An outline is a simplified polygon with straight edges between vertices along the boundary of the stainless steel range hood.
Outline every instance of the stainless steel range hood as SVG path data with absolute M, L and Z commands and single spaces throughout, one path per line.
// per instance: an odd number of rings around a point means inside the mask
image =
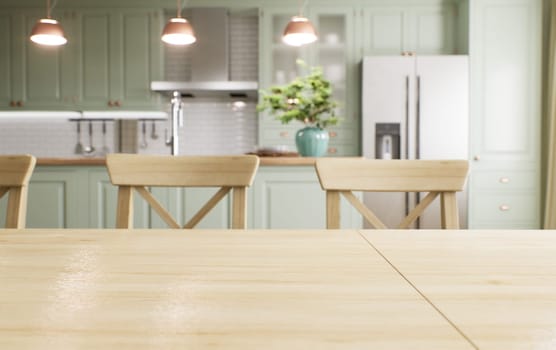
M 166 81 L 151 81 L 151 90 L 171 93 L 176 90 L 186 97 L 207 97 L 257 99 L 258 81 L 232 81 L 230 71 L 230 49 L 231 36 L 228 10 L 224 8 L 193 8 L 188 10 L 186 17 L 191 22 L 197 37 L 197 41 L 187 48 L 190 62 L 190 81 L 180 81 L 169 75 Z

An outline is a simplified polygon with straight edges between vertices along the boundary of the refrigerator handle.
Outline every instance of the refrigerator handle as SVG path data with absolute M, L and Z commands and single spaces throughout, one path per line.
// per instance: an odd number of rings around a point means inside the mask
M 410 80 L 409 75 L 406 75 L 405 82 L 405 127 L 404 134 L 405 148 L 404 153 L 405 153 L 404 157 L 399 157 L 402 158 L 409 159 L 409 101 L 409 86 Z M 405 216 L 409 215 L 409 204 L 410 200 L 408 191 L 405 194 Z
M 416 142 L 415 149 L 415 157 L 416 159 L 420 159 L 420 137 L 421 111 L 420 109 L 421 105 L 421 78 L 418 74 L 417 79 L 416 90 L 416 122 L 415 135 L 416 139 L 415 144 Z
M 405 80 L 405 114 L 404 129 L 405 129 L 403 133 L 404 135 L 404 144 L 405 142 L 404 152 L 405 154 L 401 157 L 399 158 L 404 159 L 409 159 L 409 107 L 410 109 L 409 102 L 409 87 L 410 79 L 409 75 L 406 75 Z
M 421 117 L 421 76 L 417 74 L 416 97 L 416 143 L 415 148 L 416 156 L 415 154 L 416 159 L 420 159 L 420 139 L 421 135 L 420 131 Z M 420 193 L 416 191 L 415 196 L 415 206 L 419 205 L 420 199 Z M 420 216 L 416 220 L 416 227 L 421 229 L 420 220 Z

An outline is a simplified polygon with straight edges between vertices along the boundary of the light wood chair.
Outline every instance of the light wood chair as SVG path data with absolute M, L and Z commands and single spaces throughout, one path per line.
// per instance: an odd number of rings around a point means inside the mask
M 28 155 L 9 155 L 5 156 L 0 156 L 0 198 L 8 194 L 7 212 L 6 217 L 5 228 L 24 228 L 27 208 L 27 202 L 28 184 L 36 163 L 35 157 Z
M 456 192 L 463 190 L 468 172 L 468 162 L 464 160 L 385 160 L 338 158 L 321 158 L 316 161 L 316 169 L 322 189 L 326 191 L 326 205 L 327 229 L 340 229 L 340 194 L 344 196 L 362 215 L 373 227 L 383 229 L 387 228 L 383 222 L 351 192 L 353 191 L 374 192 L 429 192 L 415 208 L 404 218 L 397 228 L 408 228 L 414 220 L 418 218 L 436 197 L 440 195 L 441 224 L 442 228 L 455 229 L 459 228 L 459 221 L 456 197 Z
M 221 187 L 193 217 L 182 228 L 194 228 L 213 207 L 231 191 L 233 196 L 232 205 L 232 229 L 246 229 L 246 187 L 251 186 L 259 164 L 259 158 L 253 155 L 237 156 L 163 156 L 128 154 L 109 154 L 106 161 L 109 174 L 112 184 L 119 186 L 116 228 L 133 228 L 133 188 L 138 192 L 171 228 L 181 228 L 168 211 L 152 196 L 146 187 Z

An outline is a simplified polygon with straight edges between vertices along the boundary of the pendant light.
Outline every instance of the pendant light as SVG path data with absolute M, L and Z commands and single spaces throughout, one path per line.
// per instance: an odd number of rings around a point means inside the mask
M 46 18 L 39 19 L 32 29 L 31 33 L 30 40 L 36 43 L 41 45 L 54 46 L 58 46 L 63 45 L 67 43 L 67 39 L 65 37 L 64 32 L 60 24 L 56 20 L 52 19 L 50 14 L 51 10 L 50 4 L 50 0 L 47 0 L 47 14 Z
M 181 17 L 181 9 L 180 0 L 177 0 L 177 17 L 170 19 L 164 28 L 161 39 L 163 42 L 173 45 L 188 45 L 194 43 L 196 40 L 195 34 L 191 25 L 186 19 Z
M 311 22 L 307 18 L 302 16 L 302 11 L 301 0 L 300 1 L 299 12 L 299 16 L 293 16 L 290 21 L 285 28 L 282 40 L 285 43 L 292 46 L 300 46 L 311 43 L 317 40 L 317 34 Z

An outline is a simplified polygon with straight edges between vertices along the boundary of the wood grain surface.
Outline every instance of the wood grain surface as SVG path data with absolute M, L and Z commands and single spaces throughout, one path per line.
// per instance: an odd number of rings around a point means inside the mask
M 369 231 L 362 231 L 370 243 L 418 290 L 465 335 L 480 349 L 556 349 L 556 231 L 523 231 L 519 230 L 465 231 Z
M 472 345 L 377 253 L 357 231 L 261 230 L 193 230 L 185 232 L 173 230 L 0 230 L 0 349 L 466 349 L 473 349 Z

